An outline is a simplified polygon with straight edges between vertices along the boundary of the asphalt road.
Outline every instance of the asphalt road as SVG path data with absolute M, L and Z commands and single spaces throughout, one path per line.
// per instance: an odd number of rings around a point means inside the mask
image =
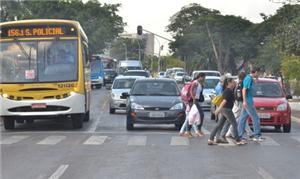
M 138 125 L 136 130 L 127 132 L 125 128 L 125 114 L 121 111 L 111 116 L 108 112 L 108 93 L 107 89 L 93 90 L 92 98 L 91 121 L 84 124 L 83 129 L 73 130 L 70 121 L 38 121 L 33 124 L 18 124 L 14 131 L 5 131 L 1 125 L 1 178 L 6 179 L 105 179 L 121 178 L 136 179 L 195 178 L 216 179 L 223 178 L 277 179 L 286 178 L 290 179 L 299 178 L 300 160 L 300 123 L 293 122 L 291 133 L 285 134 L 270 128 L 264 128 L 263 135 L 268 139 L 261 143 L 250 142 L 245 146 L 235 146 L 231 144 L 215 146 L 208 146 L 207 141 L 209 132 L 216 123 L 209 119 L 209 113 L 205 114 L 204 128 L 207 135 L 202 138 L 193 138 L 189 139 L 178 137 L 178 132 L 173 125 Z

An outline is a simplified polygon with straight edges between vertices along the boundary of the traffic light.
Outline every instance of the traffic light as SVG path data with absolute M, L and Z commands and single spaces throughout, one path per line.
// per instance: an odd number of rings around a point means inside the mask
M 143 31 L 143 29 L 141 25 L 137 26 L 137 33 L 138 35 L 142 35 Z

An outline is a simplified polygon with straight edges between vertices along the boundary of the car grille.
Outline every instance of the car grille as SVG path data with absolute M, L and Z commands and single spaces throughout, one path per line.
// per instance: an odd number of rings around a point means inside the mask
M 147 110 L 156 111 L 161 111 L 168 110 L 171 108 L 161 107 L 146 107 L 143 109 Z
M 273 107 L 256 107 L 256 110 L 263 111 L 275 111 L 275 108 Z
M 46 108 L 39 108 L 41 109 L 37 108 L 34 109 L 30 106 L 16 107 L 14 108 L 8 109 L 8 111 L 13 112 L 41 112 L 58 111 L 65 111 L 71 109 L 68 107 L 60 106 L 48 105 L 50 106 L 46 106 Z

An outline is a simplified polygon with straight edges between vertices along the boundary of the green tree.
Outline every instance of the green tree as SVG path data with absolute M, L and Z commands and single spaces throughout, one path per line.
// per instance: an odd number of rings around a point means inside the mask
M 102 4 L 95 0 L 90 0 L 84 4 L 81 0 L 64 0 L 42 1 L 20 1 L 7 1 L 1 2 L 1 16 L 4 15 L 1 21 L 9 21 L 14 20 L 14 17 L 17 16 L 19 20 L 24 19 L 66 19 L 79 21 L 86 33 L 89 39 L 89 46 L 93 53 L 101 53 L 105 47 L 117 37 L 119 33 L 123 32 L 124 23 L 121 16 L 117 15 L 120 4 Z
M 285 77 L 289 79 L 297 79 L 299 82 L 300 78 L 300 57 L 298 56 L 293 55 L 289 56 L 286 56 L 283 61 L 282 64 L 282 70 Z

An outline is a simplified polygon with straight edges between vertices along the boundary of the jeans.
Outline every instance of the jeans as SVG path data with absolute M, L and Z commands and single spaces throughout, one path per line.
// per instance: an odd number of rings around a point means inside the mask
M 204 117 L 204 113 L 200 104 L 200 102 L 196 102 L 196 105 L 200 115 L 200 124 L 198 125 L 198 129 L 200 132 L 203 124 Z
M 234 115 L 232 111 L 232 109 L 227 108 L 223 108 L 222 110 L 221 108 L 222 117 L 218 122 L 214 129 L 212 131 L 210 136 L 210 140 L 214 140 L 214 138 L 218 130 L 221 130 L 225 122 L 227 121 L 232 125 L 233 129 L 234 137 L 236 141 L 239 141 L 240 139 L 239 135 L 238 137 L 237 123 L 235 119 Z
M 244 134 L 248 117 L 250 116 L 252 120 L 253 124 L 254 131 L 253 134 L 254 137 L 260 137 L 261 135 L 260 122 L 260 118 L 258 116 L 255 108 L 254 105 L 248 105 L 247 108 L 243 108 L 241 112 L 241 115 L 239 119 L 238 128 L 239 135 L 241 138 Z

